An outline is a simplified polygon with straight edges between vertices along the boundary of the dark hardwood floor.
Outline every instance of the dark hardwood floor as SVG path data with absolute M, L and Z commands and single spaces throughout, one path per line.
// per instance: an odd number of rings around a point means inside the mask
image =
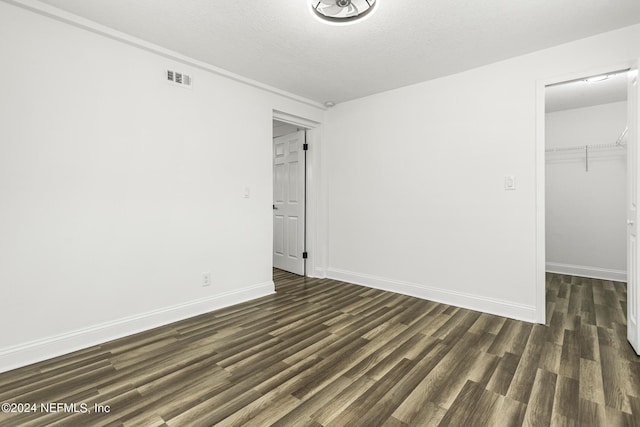
M 0 374 L 0 402 L 79 404 L 74 414 L 60 405 L 59 412 L 2 413 L 0 426 L 91 426 L 95 425 L 132 426 L 345 426 L 548 426 L 640 426 L 640 361 L 626 341 L 626 291 L 624 283 L 549 274 L 547 280 L 548 325 L 537 325 L 326 279 L 309 279 L 274 270 L 277 294 L 217 311 L 13 371 Z M 93 413 L 95 404 L 102 405 L 103 413 Z M 92 413 L 82 413 L 84 403 Z

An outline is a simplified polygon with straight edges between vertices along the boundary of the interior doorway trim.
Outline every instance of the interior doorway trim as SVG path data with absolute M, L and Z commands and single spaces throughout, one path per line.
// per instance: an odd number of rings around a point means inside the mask
M 546 285 L 545 281 L 546 271 L 546 257 L 545 248 L 546 242 L 545 195 L 545 113 L 545 87 L 609 73 L 618 72 L 632 68 L 635 64 L 631 60 L 629 61 L 562 75 L 536 81 L 536 113 L 535 146 L 536 224 L 536 255 L 535 259 L 536 283 L 536 298 L 535 321 L 543 325 L 546 321 Z
M 282 111 L 277 110 L 273 110 L 273 119 L 299 127 L 309 129 L 314 129 L 320 126 L 320 123 L 315 121 L 298 116 L 293 115 Z
M 272 119 L 306 129 L 306 141 L 309 145 L 307 152 L 306 177 L 306 246 L 308 254 L 306 261 L 306 275 L 310 277 L 326 278 L 327 246 L 326 185 L 324 181 L 323 164 L 322 160 L 323 152 L 321 141 L 322 123 L 275 109 L 273 109 Z

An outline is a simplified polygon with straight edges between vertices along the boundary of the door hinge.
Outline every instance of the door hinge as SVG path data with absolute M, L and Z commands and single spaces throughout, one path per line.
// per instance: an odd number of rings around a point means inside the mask
M 303 150 L 306 151 L 308 150 L 308 145 L 309 145 L 308 143 L 304 143 L 303 146 Z
M 305 250 L 305 252 L 303 252 L 302 257 L 303 259 L 307 259 L 308 258 L 308 254 Z

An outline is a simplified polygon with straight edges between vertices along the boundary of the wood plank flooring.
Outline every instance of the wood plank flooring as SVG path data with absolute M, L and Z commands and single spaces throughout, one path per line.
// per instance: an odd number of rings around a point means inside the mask
M 622 283 L 551 274 L 547 278 L 548 325 L 536 325 L 327 279 L 309 279 L 274 270 L 277 294 L 217 311 L 13 371 L 0 374 L 0 402 L 84 404 L 92 411 L 97 403 L 110 412 L 82 413 L 83 407 L 56 407 L 59 412 L 0 413 L 0 426 L 210 426 L 523 426 L 640 426 L 640 361 L 626 341 L 626 285 Z

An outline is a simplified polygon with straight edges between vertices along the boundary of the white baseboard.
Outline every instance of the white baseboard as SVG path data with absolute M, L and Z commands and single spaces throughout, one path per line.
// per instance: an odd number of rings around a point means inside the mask
M 627 275 L 626 271 L 620 270 L 604 269 L 600 268 L 574 265 L 558 263 L 546 262 L 546 272 L 568 275 L 615 281 L 626 282 L 627 280 Z
M 312 271 L 309 277 L 318 278 L 325 278 L 327 277 L 326 272 L 323 268 L 319 267 L 316 267 L 313 272 Z
M 226 307 L 275 293 L 274 281 L 264 283 L 236 291 L 196 300 L 100 324 L 6 348 L 0 348 L 0 372 L 4 372 L 103 343 L 115 339 L 120 338 Z
M 334 279 L 357 284 L 377 289 L 393 292 L 446 304 L 529 322 L 535 322 L 536 307 L 502 300 L 422 285 L 347 271 L 329 268 L 327 272 L 327 277 Z

